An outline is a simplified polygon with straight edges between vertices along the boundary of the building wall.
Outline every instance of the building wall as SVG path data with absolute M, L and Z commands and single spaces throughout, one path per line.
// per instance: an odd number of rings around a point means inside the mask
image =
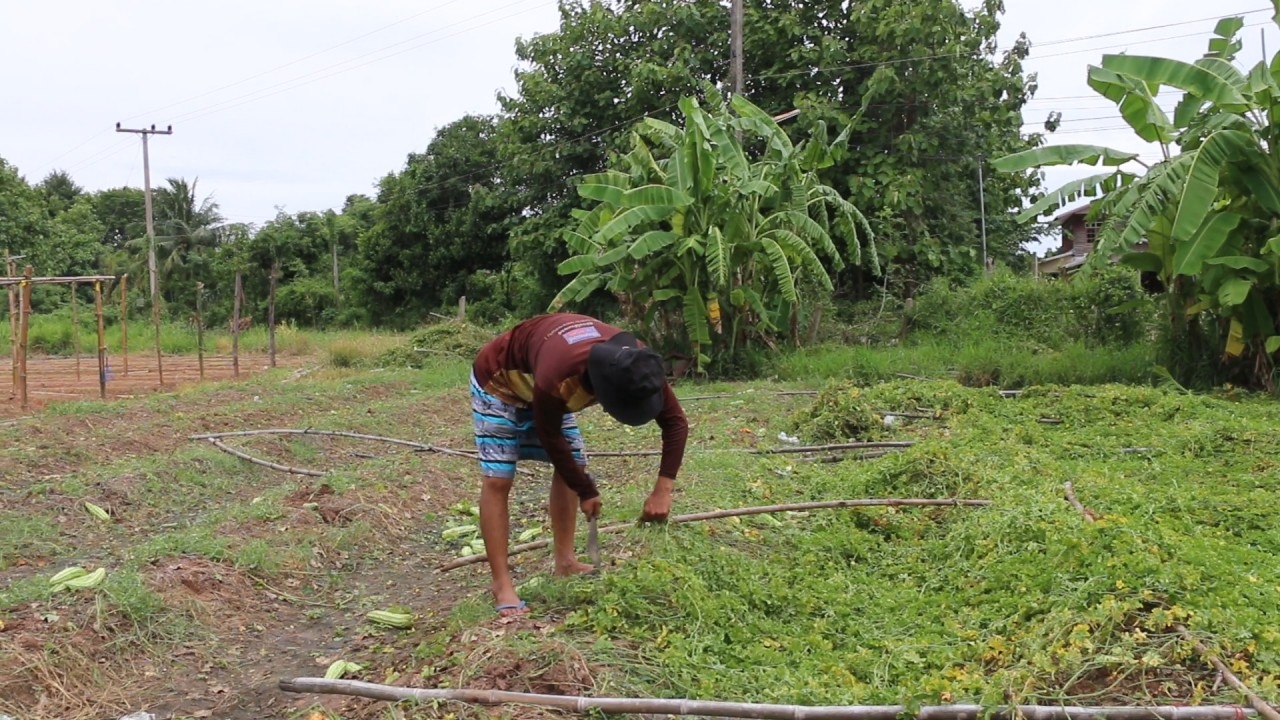
M 1097 223 L 1086 223 L 1084 212 L 1064 218 L 1062 225 L 1063 229 L 1063 245 L 1059 253 L 1071 252 L 1076 255 L 1086 255 L 1091 252 L 1096 238 L 1092 237 L 1091 229 L 1096 229 Z

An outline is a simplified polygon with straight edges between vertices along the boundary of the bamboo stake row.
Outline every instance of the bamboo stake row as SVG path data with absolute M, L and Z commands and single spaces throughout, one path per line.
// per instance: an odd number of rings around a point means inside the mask
M 666 524 L 678 524 L 770 513 L 853 507 L 902 507 L 947 506 L 982 507 L 992 504 L 991 500 L 977 499 L 924 499 L 875 498 L 869 499 L 819 501 L 701 512 L 675 516 L 668 519 Z M 455 559 L 436 568 L 440 573 L 484 561 L 488 557 L 484 554 L 476 554 Z M 552 541 L 544 539 L 514 546 L 508 552 L 508 556 L 548 547 Z M 599 528 L 598 533 L 618 533 L 637 526 L 635 522 L 625 522 Z
M 14 394 L 18 395 L 23 411 L 29 409 L 28 366 L 30 321 L 32 310 L 32 286 L 36 284 L 70 284 L 71 293 L 72 339 L 77 381 L 81 376 L 81 351 L 79 333 L 77 287 L 79 282 L 88 281 L 94 284 L 95 310 L 97 322 L 97 349 L 99 373 L 100 397 L 106 399 L 106 353 L 102 287 L 103 280 L 115 280 L 112 276 L 36 277 L 31 266 L 27 266 L 22 276 L 14 284 L 15 277 L 0 278 L 0 285 L 8 285 L 11 317 L 12 347 L 12 361 Z M 15 272 L 13 258 L 7 258 L 6 271 L 11 274 Z
M 284 692 L 346 695 L 393 702 L 412 700 L 427 702 L 450 701 L 487 705 L 519 704 L 554 708 L 579 714 L 635 714 L 745 718 L 756 720 L 894 720 L 908 716 L 920 720 L 1108 720 L 1239 720 L 1257 715 L 1256 711 L 1233 706 L 1158 706 L 1150 707 L 1017 705 L 992 707 L 968 704 L 928 706 L 912 708 L 903 705 L 813 706 L 680 699 L 588 697 L 525 693 L 495 690 L 407 688 L 343 679 L 304 678 L 281 679 L 277 685 Z
M 0 277 L 0 287 L 6 287 L 9 304 L 11 347 L 11 397 L 20 397 L 23 409 L 29 409 L 29 391 L 26 387 L 31 308 L 31 286 L 36 285 L 66 284 L 71 286 L 72 340 L 76 378 L 80 381 L 82 374 L 82 350 L 80 332 L 78 287 L 80 283 L 93 283 L 95 295 L 95 313 L 98 317 L 98 344 L 100 397 L 105 399 L 109 365 L 106 357 L 103 283 L 118 280 L 114 275 L 61 276 L 36 276 L 30 266 L 19 276 L 16 261 L 22 256 L 13 256 L 5 249 L 4 275 Z M 122 371 L 125 376 L 129 376 L 128 295 L 128 273 L 118 277 L 121 338 Z M 244 294 L 242 273 L 236 272 L 232 329 L 233 340 L 232 355 L 233 376 L 239 378 L 239 341 Z M 164 388 L 164 373 L 162 347 L 161 301 L 157 299 L 152 308 L 158 386 Z M 273 368 L 276 364 L 274 323 L 275 309 L 275 287 L 280 271 L 276 264 L 271 271 L 271 287 L 268 300 L 268 331 L 270 363 Z M 205 379 L 203 329 L 202 284 L 197 283 L 198 362 L 200 378 Z

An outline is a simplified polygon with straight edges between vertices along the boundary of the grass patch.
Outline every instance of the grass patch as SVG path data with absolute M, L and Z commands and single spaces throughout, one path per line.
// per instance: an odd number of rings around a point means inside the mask
M 1153 348 L 1140 345 L 1090 347 L 1081 342 L 1069 342 L 1059 349 L 992 339 L 963 344 L 926 336 L 903 346 L 862 346 L 824 345 L 801 349 L 782 356 L 775 362 L 775 375 L 782 380 L 820 382 L 830 378 L 845 379 L 865 384 L 888 382 L 907 376 L 931 378 L 953 378 L 967 386 L 1013 388 L 1049 384 L 1078 384 L 1087 385 L 1113 383 L 1150 384 L 1155 377 Z
M 0 510 L 0 570 L 9 569 L 18 559 L 55 555 L 65 550 L 67 542 L 62 538 L 56 518 L 50 515 L 26 510 Z
M 1234 658 L 1249 683 L 1274 697 L 1280 664 L 1280 637 L 1264 619 L 1280 610 L 1276 578 L 1280 530 L 1264 508 L 1280 481 L 1270 457 L 1280 443 L 1261 432 L 1274 407 L 1264 400 L 1226 400 L 1115 386 L 1031 388 L 1018 400 L 948 382 L 898 382 L 859 392 L 866 406 L 922 405 L 941 409 L 943 422 L 923 420 L 893 432 L 920 444 L 874 462 L 826 464 L 771 458 L 744 470 L 739 457 L 706 455 L 691 461 L 690 475 L 719 480 L 686 483 L 681 505 L 699 509 L 842 497 L 986 497 L 996 504 L 982 509 L 840 511 L 634 531 L 627 544 L 638 555 L 597 582 L 566 586 L 558 606 L 571 610 L 569 625 L 588 635 L 642 648 L 645 666 L 661 669 L 660 695 L 798 703 L 1080 702 L 1085 704 L 1231 701 L 1230 695 L 1213 696 L 1213 670 L 1189 658 L 1171 627 L 1180 621 L 1209 636 L 1219 651 Z M 1068 480 L 1101 521 L 1087 524 L 1061 497 Z M 735 420 L 711 418 L 701 433 L 732 433 Z M 833 419 L 820 400 L 812 422 Z M 1058 426 L 1038 423 L 1043 416 L 1063 420 Z

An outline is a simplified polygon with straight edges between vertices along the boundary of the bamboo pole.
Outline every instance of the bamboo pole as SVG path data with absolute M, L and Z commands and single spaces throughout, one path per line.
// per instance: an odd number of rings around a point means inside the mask
M 188 438 L 194 440 L 263 435 L 311 435 L 348 438 L 375 441 L 405 446 L 421 451 L 464 457 L 474 459 L 478 453 L 452 449 L 408 440 L 351 432 L 308 429 L 294 429 L 282 428 L 275 429 L 247 430 L 193 435 Z
M 71 282 L 71 304 L 72 326 L 72 338 L 76 367 L 76 378 L 78 382 L 81 378 L 81 365 L 79 336 L 78 315 L 78 304 L 76 296 L 77 282 Z
M 197 281 L 196 286 L 196 305 L 195 320 L 197 332 L 197 347 L 199 374 L 199 378 L 203 381 L 205 377 L 204 367 L 203 336 L 202 305 L 203 283 Z
M 1067 480 L 1064 484 L 1065 496 L 1069 503 L 1089 522 L 1095 522 L 1096 518 L 1095 514 L 1084 506 L 1075 494 L 1073 483 Z
M 752 454 L 786 454 L 846 450 L 885 448 L 906 448 L 916 444 L 912 441 L 885 441 L 881 442 L 857 442 L 823 445 L 790 447 L 767 449 L 751 449 L 746 452 Z
M 114 276 L 78 276 L 30 277 L 13 275 L 15 269 L 10 269 L 8 277 L 0 277 L 0 286 L 20 285 L 24 282 L 34 285 L 53 284 L 66 284 L 74 281 L 81 282 L 108 281 L 115 280 Z
M 104 301 L 101 281 L 94 282 L 95 307 L 97 326 L 97 353 L 100 399 L 106 399 L 107 376 L 107 358 L 105 338 L 104 307 Z
M 476 452 L 380 436 L 338 431 L 327 431 L 308 429 L 273 428 L 201 434 L 189 437 L 194 440 L 229 437 L 276 434 L 323 435 L 378 441 L 402 445 L 419 450 L 475 459 Z M 800 448 L 758 449 L 733 448 L 710 450 L 705 452 L 743 453 L 760 455 L 793 452 L 818 452 L 828 450 L 889 449 L 910 447 L 915 444 L 909 441 L 890 442 L 845 443 L 825 446 L 809 446 Z M 659 450 L 637 450 L 633 451 L 604 451 L 587 453 L 592 458 L 651 456 L 660 454 Z M 881 455 L 868 453 L 866 457 L 877 457 Z
M 1173 627 L 1187 640 L 1204 659 L 1214 666 L 1228 684 L 1241 693 L 1246 696 L 1251 706 L 1261 715 L 1268 720 L 1280 720 L 1280 713 L 1274 708 L 1253 692 L 1220 660 L 1211 654 L 1206 646 L 1191 634 L 1187 628 L 1181 624 L 1177 624 Z
M 242 273 L 238 270 L 235 275 L 234 286 L 232 326 L 232 354 L 233 376 L 239 378 L 239 332 L 242 295 Z
M 634 714 L 748 718 L 755 720 L 896 720 L 907 715 L 920 720 L 979 720 L 983 718 L 1042 720 L 1237 720 L 1256 715 L 1255 711 L 1233 706 L 1160 706 L 1150 707 L 1017 705 L 1013 706 L 989 706 L 966 704 L 927 706 L 912 708 L 902 705 L 838 706 L 809 706 L 681 699 L 588 697 L 526 693 L 495 690 L 407 688 L 346 679 L 294 678 L 280 680 L 278 686 L 283 692 L 337 694 L 396 702 L 404 700 L 462 702 L 483 705 L 517 704 L 550 707 L 579 714 Z
M 914 441 L 879 441 L 877 442 L 861 442 L 775 448 L 727 448 L 716 452 L 739 453 L 758 455 L 790 454 L 886 448 L 906 448 L 915 445 Z M 609 451 L 587 452 L 587 456 L 592 458 L 613 457 L 632 457 L 657 456 L 661 454 L 661 450 L 636 450 L 632 451 Z
M 11 353 L 11 375 L 12 395 L 16 396 L 19 391 L 19 363 L 18 356 L 19 348 L 18 344 L 19 324 L 19 289 L 15 286 L 8 286 L 8 295 L 11 331 L 10 337 Z M 5 248 L 6 275 L 13 275 L 16 271 L 16 263 Z
M 208 442 L 224 452 L 254 464 L 288 473 L 319 477 L 326 476 L 325 472 L 306 468 L 294 467 L 284 465 L 261 459 L 235 449 L 228 446 L 214 438 L 208 438 Z
M 383 442 L 411 447 L 420 452 L 429 452 L 473 459 L 477 458 L 477 453 L 393 438 L 356 433 L 337 431 L 325 431 L 309 429 L 264 429 L 260 430 L 236 431 L 220 433 L 212 433 L 189 436 L 190 440 L 210 440 L 229 437 L 278 434 L 311 435 L 341 437 Z M 516 473 L 532 476 L 534 473 L 524 468 L 517 467 Z M 287 470 L 287 466 L 280 466 L 276 469 Z M 245 456 L 231 452 L 238 457 Z M 269 463 L 267 467 L 275 467 Z
M 20 392 L 21 407 L 25 412 L 29 407 L 27 362 L 28 357 L 28 339 L 31 310 L 31 284 L 24 283 L 19 286 L 20 297 L 19 301 L 20 311 L 18 348 Z M 29 278 L 32 273 L 31 265 L 26 267 L 26 274 Z
M 908 507 L 931 506 L 959 506 L 978 507 L 990 505 L 992 501 L 977 499 L 924 499 L 874 498 L 866 499 L 822 501 L 765 506 L 703 512 L 676 516 L 668 519 L 666 524 L 677 524 L 769 513 L 818 509 L 857 507 Z M 484 553 L 455 559 L 437 568 L 440 573 L 484 561 L 487 557 Z M 513 546 L 507 554 L 512 555 L 548 547 L 552 540 L 541 540 Z M 598 533 L 617 533 L 636 526 L 635 522 L 626 522 L 599 528 Z
M 275 306 L 276 286 L 278 275 L 278 262 L 273 261 L 269 276 L 267 333 L 268 337 L 269 366 L 275 369 L 276 365 L 275 315 Z
M 129 373 L 128 338 L 128 317 L 127 290 L 128 274 L 126 273 L 120 277 L 120 317 L 122 341 L 122 350 L 123 372 L 126 377 Z
M 737 397 L 749 394 L 758 395 L 761 393 L 751 393 L 739 392 L 737 393 L 720 393 L 700 395 L 696 395 L 676 398 L 681 402 Z M 781 397 L 804 396 L 810 396 L 817 395 L 819 391 L 813 390 L 795 390 L 791 391 L 775 391 L 770 394 Z

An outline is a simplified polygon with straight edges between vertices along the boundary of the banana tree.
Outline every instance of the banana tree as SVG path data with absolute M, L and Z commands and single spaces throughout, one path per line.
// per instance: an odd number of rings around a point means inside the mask
M 711 92 L 708 111 L 690 96 L 679 102 L 684 127 L 648 118 L 631 133 L 631 151 L 613 161 L 610 171 L 583 176 L 576 190 L 591 206 L 574 212 L 579 224 L 564 235 L 573 255 L 558 267 L 561 274 L 574 276 L 553 301 L 552 310 L 583 300 L 601 288 L 615 294 L 628 318 L 655 339 L 681 342 L 698 369 L 704 369 L 715 351 L 729 351 L 756 342 L 769 343 L 790 320 L 793 324 L 803 305 L 799 288 L 809 282 L 829 292 L 833 287 L 828 269 L 843 268 L 846 258 L 878 270 L 873 234 L 861 212 L 818 178 L 818 171 L 832 165 L 848 139 L 847 130 L 830 143 L 820 122 L 811 137 L 796 145 L 769 115 L 739 95 L 725 103 Z
M 1133 267 L 1160 274 L 1180 321 L 1203 319 L 1222 324 L 1222 358 L 1245 370 L 1251 384 L 1271 389 L 1273 360 L 1280 343 L 1280 148 L 1280 55 L 1242 72 L 1232 63 L 1243 45 L 1237 36 L 1245 22 L 1239 16 L 1220 19 L 1204 56 L 1191 63 L 1167 58 L 1105 54 L 1100 65 L 1088 67 L 1089 86 L 1117 105 L 1124 119 L 1141 140 L 1159 145 L 1163 159 L 1149 166 L 1140 162 L 1137 154 L 1099 146 L 1073 145 L 1043 147 L 1000 158 L 994 166 L 1004 172 L 1022 172 L 1051 165 L 1102 165 L 1113 169 L 1071 182 L 1046 196 L 1022 213 L 1027 220 L 1086 197 L 1097 197 L 1090 215 L 1104 223 L 1090 263 L 1103 263 L 1116 256 Z M 1157 104 L 1156 95 L 1165 87 L 1182 94 L 1171 116 Z M 1276 22 L 1280 25 L 1280 0 L 1275 0 Z M 1129 171 L 1133 163 L 1142 167 L 1142 172 Z

